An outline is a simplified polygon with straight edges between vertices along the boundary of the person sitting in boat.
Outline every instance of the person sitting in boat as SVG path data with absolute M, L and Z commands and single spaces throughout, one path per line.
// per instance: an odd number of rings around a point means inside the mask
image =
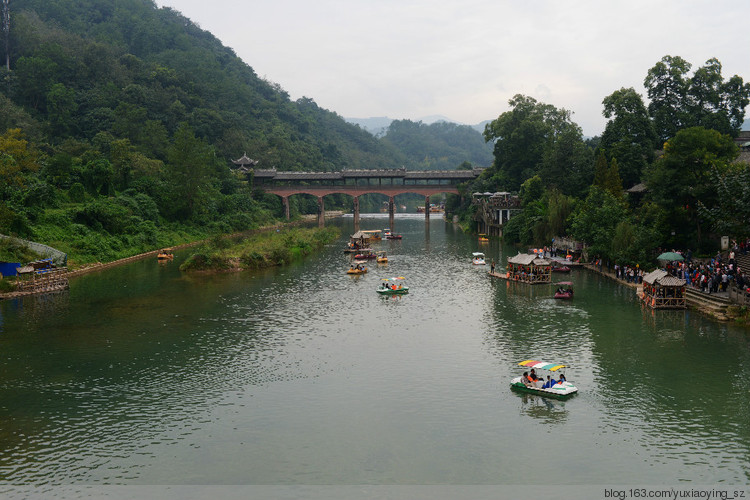
M 546 382 L 543 384 L 542 388 L 545 389 L 552 387 L 553 383 L 550 376 L 548 374 Z
M 539 380 L 534 368 L 532 368 L 530 372 L 529 377 L 531 380 L 535 382 Z
M 565 375 L 564 374 L 560 374 L 560 379 L 556 382 L 559 384 L 564 384 L 562 383 L 566 381 Z
M 528 372 L 524 372 L 521 378 L 521 379 L 525 386 L 530 387 L 534 387 L 534 382 L 529 375 Z

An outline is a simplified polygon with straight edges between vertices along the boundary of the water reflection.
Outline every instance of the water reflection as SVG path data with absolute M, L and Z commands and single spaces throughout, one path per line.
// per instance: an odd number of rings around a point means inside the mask
M 565 402 L 561 401 L 556 401 L 535 395 L 523 393 L 515 393 L 520 403 L 521 414 L 537 419 L 544 424 L 559 424 L 564 423 L 568 416 L 568 413 L 565 407 Z
M 550 473 L 528 481 L 542 484 L 618 482 L 646 484 L 683 481 L 740 482 L 748 478 L 750 348 L 746 331 L 710 322 L 696 313 L 654 314 L 642 310 L 631 289 L 584 271 L 571 272 L 577 296 L 568 302 L 551 299 L 552 286 L 535 287 L 493 279 L 469 262 L 479 243 L 453 226 L 421 217 L 396 220 L 403 240 L 380 242 L 390 259 L 388 266 L 371 266 L 366 276 L 345 276 L 349 258 L 340 251 L 352 225 L 342 220 L 343 240 L 302 263 L 264 271 L 210 276 L 181 274 L 177 268 L 185 253 L 176 255 L 173 266 L 144 261 L 75 280 L 69 292 L 1 303 L 0 474 L 5 481 L 24 482 L 343 484 L 518 483 L 517 462 L 532 459 Z M 520 360 L 533 358 L 569 364 L 566 375 L 582 392 L 565 402 L 513 393 L 508 386 Z M 409 280 L 410 294 L 382 298 L 375 291 L 382 278 L 404 275 Z M 516 252 L 493 240 L 481 250 L 499 264 Z M 383 218 L 364 218 L 362 229 L 383 229 Z M 555 429 L 555 439 L 550 439 L 544 429 Z

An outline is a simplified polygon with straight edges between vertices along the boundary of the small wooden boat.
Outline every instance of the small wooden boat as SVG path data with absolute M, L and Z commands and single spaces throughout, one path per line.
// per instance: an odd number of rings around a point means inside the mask
M 376 262 L 379 264 L 388 263 L 388 258 L 385 251 L 377 251 L 376 254 L 377 255 Z
M 367 251 L 363 251 L 359 253 L 354 256 L 354 259 L 359 260 L 365 260 L 374 259 L 378 258 L 376 253 L 369 250 Z
M 551 272 L 567 273 L 571 271 L 571 268 L 567 266 L 554 266 L 556 267 L 552 267 Z
M 512 379 L 510 383 L 512 389 L 520 392 L 536 394 L 545 397 L 550 397 L 560 399 L 566 399 L 578 392 L 577 387 L 568 381 L 562 371 L 567 366 L 563 364 L 549 363 L 541 361 L 530 360 L 526 360 L 519 363 L 519 366 L 531 369 L 533 374 L 537 370 L 543 370 L 550 373 L 550 382 L 548 383 L 543 376 L 536 380 L 524 379 L 523 375 Z M 557 375 L 557 379 L 551 378 Z
M 487 234 L 480 233 L 478 236 L 478 241 L 482 243 L 489 242 L 489 238 L 485 235 Z

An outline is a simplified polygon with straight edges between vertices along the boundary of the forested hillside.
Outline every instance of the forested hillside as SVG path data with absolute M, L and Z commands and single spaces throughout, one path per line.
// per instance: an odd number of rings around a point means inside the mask
M 279 199 L 252 192 L 243 178 L 231 173 L 231 160 L 245 154 L 259 161 L 258 167 L 288 170 L 328 171 L 341 169 L 414 168 L 432 153 L 405 156 L 389 141 L 381 141 L 306 97 L 292 101 L 282 87 L 258 77 L 250 66 L 212 35 L 172 9 L 158 8 L 152 0 L 13 0 L 10 4 L 10 28 L 0 47 L 8 62 L 0 71 L 0 232 L 54 245 L 86 261 L 117 257 L 218 232 L 232 232 L 256 226 L 282 214 Z M 293 197 L 292 214 L 316 210 L 315 200 Z M 326 203 L 328 208 L 347 208 L 348 198 L 334 197 Z M 455 168 L 466 159 L 455 156 L 454 164 L 442 161 L 444 168 Z
M 181 123 L 188 123 L 198 137 L 213 146 L 219 158 L 237 158 L 245 151 L 264 166 L 295 170 L 326 170 L 386 167 L 403 164 L 396 151 L 389 150 L 364 131 L 350 125 L 334 113 L 321 109 L 308 97 L 293 102 L 281 87 L 258 77 L 250 67 L 214 37 L 174 10 L 158 8 L 148 0 L 13 0 L 9 46 L 12 72 L 5 77 L 4 94 L 11 99 L 10 112 L 2 116 L 2 130 L 22 124 L 28 137 L 56 145 L 70 139 L 90 141 L 103 132 L 117 139 L 127 139 L 134 148 L 151 159 L 166 160 L 166 145 Z
M 389 145 L 403 153 L 412 168 L 423 169 L 453 169 L 466 161 L 474 166 L 490 166 L 493 161 L 493 147 L 490 142 L 486 142 L 481 133 L 469 126 L 439 121 L 428 125 L 421 122 L 413 122 L 409 120 L 394 120 L 389 126 L 382 140 L 385 144 Z

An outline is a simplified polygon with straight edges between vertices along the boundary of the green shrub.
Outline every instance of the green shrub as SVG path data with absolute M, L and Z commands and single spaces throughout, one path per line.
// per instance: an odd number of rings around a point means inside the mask
M 16 287 L 14 282 L 7 279 L 0 279 L 0 293 L 8 293 L 14 291 Z

